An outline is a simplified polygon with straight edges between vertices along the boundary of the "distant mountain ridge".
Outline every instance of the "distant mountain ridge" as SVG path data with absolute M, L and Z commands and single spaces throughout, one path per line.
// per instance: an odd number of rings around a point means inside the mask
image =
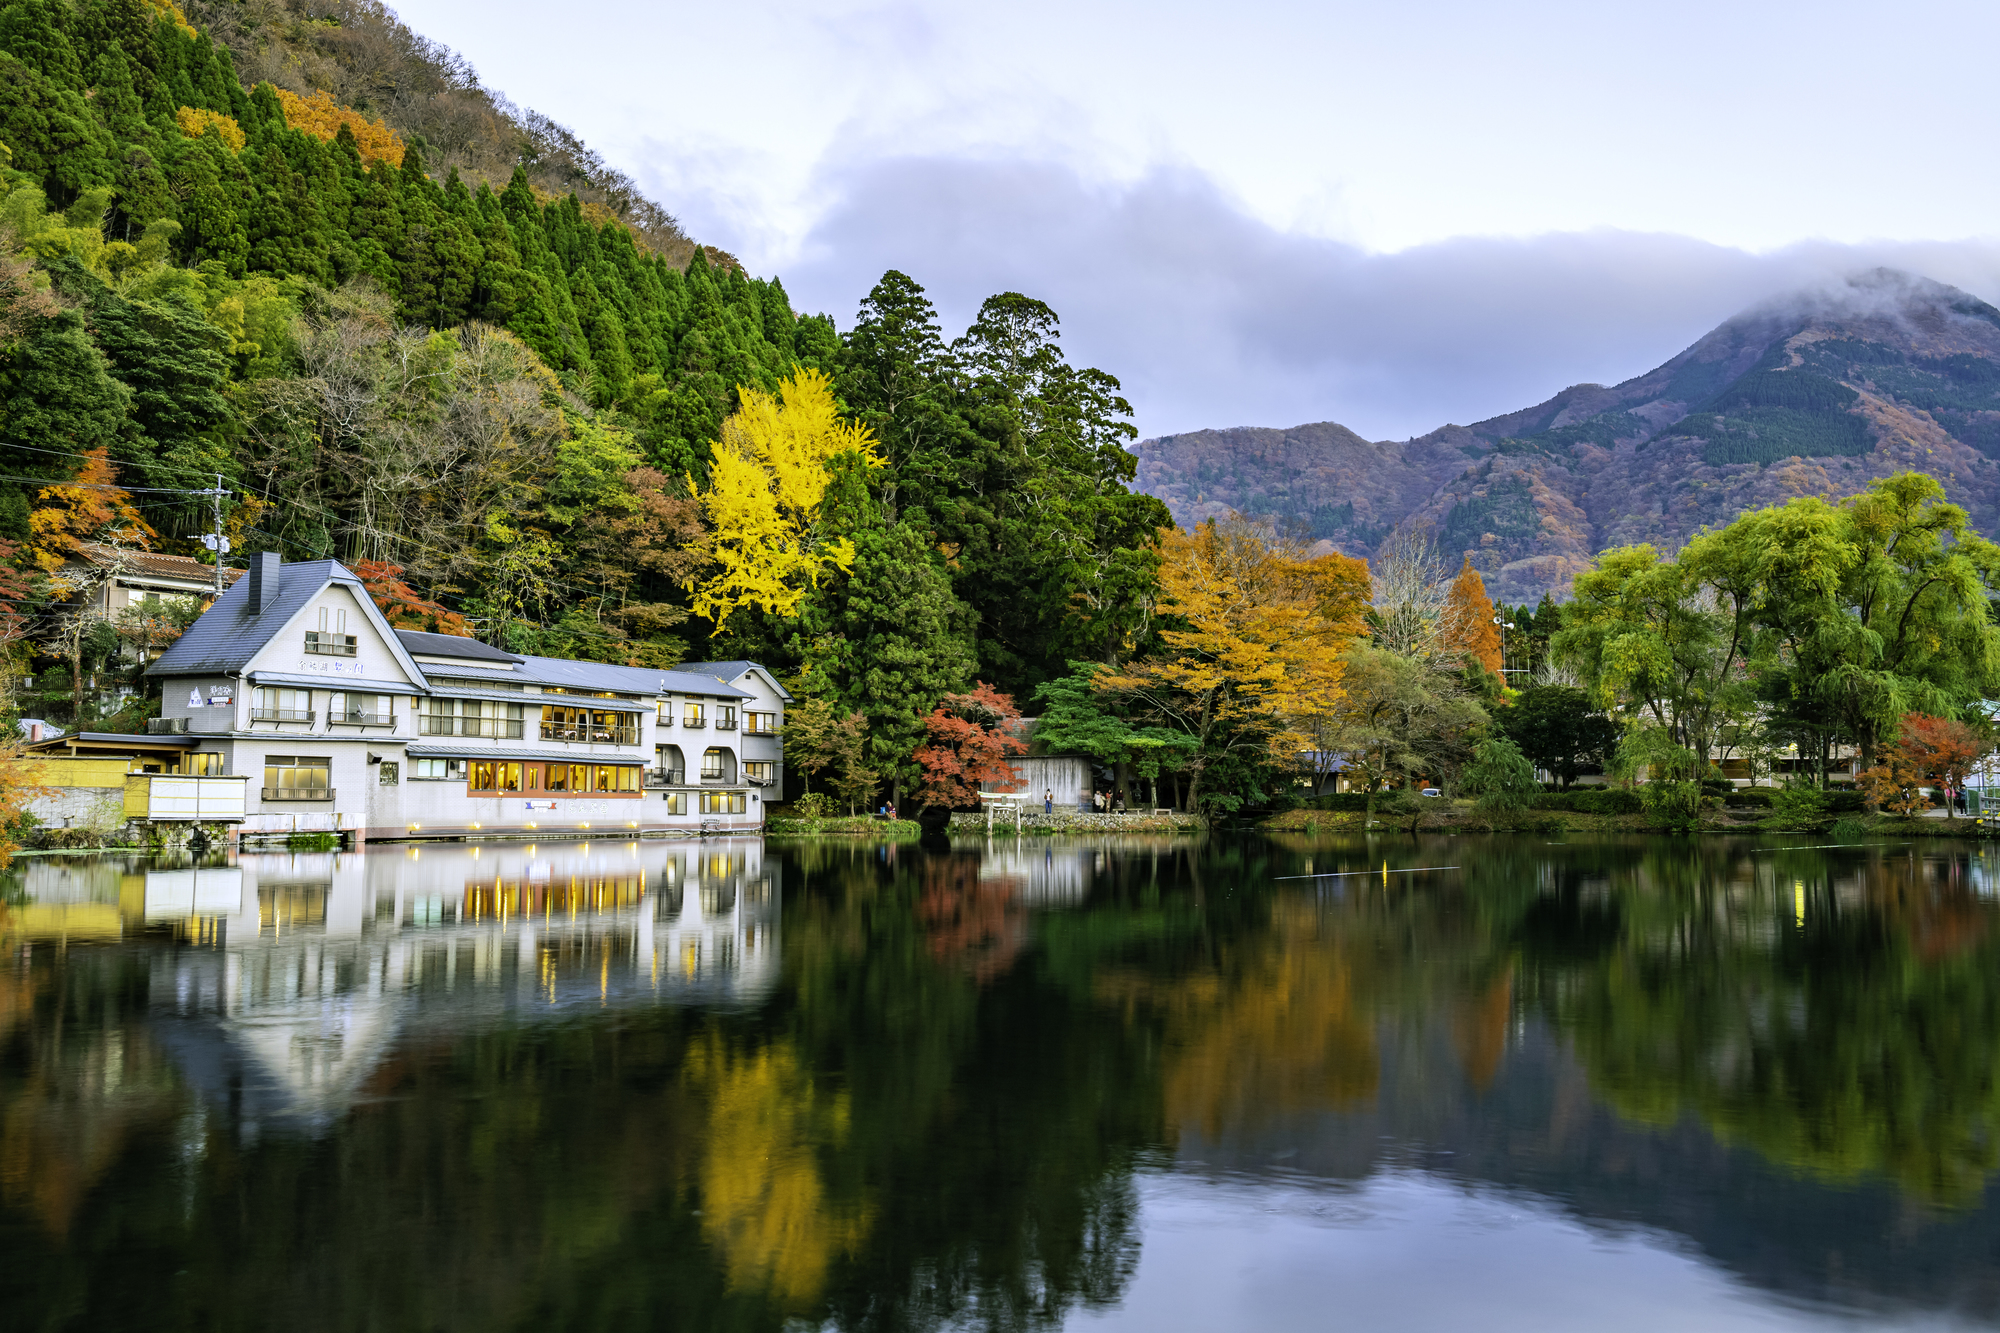
M 1671 549 L 1702 528 L 1795 495 L 1849 495 L 1876 477 L 1914 468 L 1932 472 L 1987 533 L 2000 528 L 2000 311 L 1960 290 L 1906 273 L 1879 269 L 1850 278 L 1843 286 L 1768 303 L 1730 319 L 1662 366 L 1615 386 L 1575 385 L 1536 406 L 1466 426 L 1450 425 L 1404 442 L 1369 442 L 1338 424 L 1204 430 L 1139 442 L 1137 487 L 1164 500 L 1183 525 L 1232 509 L 1277 520 L 1353 555 L 1371 556 L 1399 526 L 1421 526 L 1435 536 L 1451 564 L 1469 554 L 1495 598 L 1518 603 L 1564 593 L 1600 549 L 1645 541 Z

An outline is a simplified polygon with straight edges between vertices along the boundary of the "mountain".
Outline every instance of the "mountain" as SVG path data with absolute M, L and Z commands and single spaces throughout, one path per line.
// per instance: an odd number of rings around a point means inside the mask
M 1598 550 L 1645 541 L 1671 549 L 1705 526 L 1727 522 L 1744 510 L 1801 495 L 1844 496 L 1874 478 L 1912 469 L 1932 472 L 1984 531 L 2000 530 L 2000 310 L 1954 288 L 1906 273 L 1874 269 L 1833 288 L 1796 294 L 1733 317 L 1659 368 L 1614 386 L 1574 385 L 1539 405 L 1468 426 L 1450 425 L 1405 442 L 1368 442 L 1338 424 L 1198 431 L 1139 442 L 1137 486 L 1163 500 L 1183 525 L 1231 509 L 1274 518 L 1353 555 L 1370 556 L 1400 527 L 1429 531 L 1453 566 L 1467 553 L 1497 599 L 1517 603 L 1563 594 Z

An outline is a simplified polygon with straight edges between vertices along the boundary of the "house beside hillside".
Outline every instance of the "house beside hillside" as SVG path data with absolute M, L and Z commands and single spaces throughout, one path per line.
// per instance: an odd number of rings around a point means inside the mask
M 352 572 L 333 560 L 288 563 L 267 552 L 147 670 L 163 690 L 162 715 L 152 727 L 183 745 L 175 775 L 245 779 L 243 825 L 253 832 L 336 831 L 368 838 L 757 829 L 766 795 L 782 778 L 783 693 L 755 663 L 738 664 L 748 689 L 703 672 L 628 667 L 510 653 L 471 639 L 393 629 Z M 744 716 L 756 716 L 756 732 L 744 735 Z

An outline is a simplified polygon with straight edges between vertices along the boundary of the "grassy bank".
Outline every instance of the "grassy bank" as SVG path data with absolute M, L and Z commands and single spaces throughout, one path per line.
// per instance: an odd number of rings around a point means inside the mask
M 921 835 L 920 825 L 910 820 L 885 820 L 870 816 L 811 818 L 772 816 L 766 819 L 764 832 L 768 836 L 804 836 L 865 837 L 894 842 L 916 842 Z
M 1678 831 L 1659 826 L 1647 814 L 1603 814 L 1564 810 L 1531 809 L 1512 814 L 1478 812 L 1471 802 L 1432 800 L 1416 813 L 1378 813 L 1371 825 L 1365 813 L 1303 809 L 1289 811 L 1262 822 L 1262 828 L 1297 833 L 1342 833 L 1400 831 L 1430 834 L 1529 833 L 1665 833 Z M 2000 828 L 1983 831 L 1976 820 L 1847 815 L 1788 825 L 1770 818 L 1767 811 L 1726 807 L 1704 811 L 1697 832 L 1732 833 L 1785 832 L 1827 834 L 1839 822 L 1842 834 L 1876 838 L 1943 837 L 2000 840 Z

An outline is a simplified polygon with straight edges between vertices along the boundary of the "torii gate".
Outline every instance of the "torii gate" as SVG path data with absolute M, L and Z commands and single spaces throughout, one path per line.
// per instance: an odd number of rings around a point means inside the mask
M 979 794 L 987 816 L 987 830 L 989 837 L 993 830 L 994 815 L 996 807 L 1012 807 L 1017 834 L 1021 829 L 1023 794 L 1018 792 L 995 792 L 981 791 Z

